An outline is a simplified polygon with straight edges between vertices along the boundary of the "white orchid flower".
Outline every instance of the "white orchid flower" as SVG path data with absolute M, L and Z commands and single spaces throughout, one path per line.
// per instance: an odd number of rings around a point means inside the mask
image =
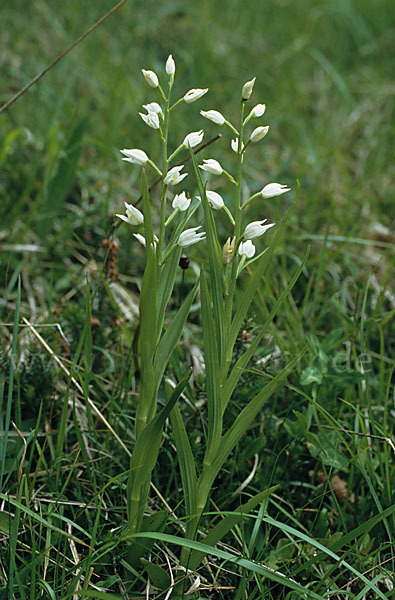
M 251 258 L 254 256 L 256 249 L 254 245 L 250 239 L 246 240 L 248 241 L 242 242 L 240 243 L 238 252 L 240 256 L 244 256 L 247 258 Z
M 236 139 L 232 139 L 231 143 L 231 147 L 234 152 L 237 153 L 238 153 L 238 145 L 239 141 L 238 138 L 234 138 Z M 244 144 L 242 141 L 242 151 L 244 148 Z
M 266 109 L 266 105 L 264 104 L 258 104 L 251 110 L 250 115 L 251 117 L 256 118 L 263 116 L 263 113 L 264 115 Z
M 269 229 L 275 225 L 275 223 L 270 224 L 266 225 L 262 225 L 268 220 L 264 219 L 265 220 L 250 222 L 246 227 L 244 233 L 244 239 L 249 240 L 259 237 L 265 233 Z
M 264 186 L 260 193 L 264 198 L 271 198 L 285 193 L 292 190 L 290 188 L 283 184 L 275 183 L 271 183 Z
M 222 197 L 219 193 L 212 191 L 206 190 L 206 193 L 207 199 L 212 208 L 216 210 L 221 210 L 224 206 L 224 202 Z
M 209 88 L 202 89 L 198 88 L 196 89 L 192 89 L 187 92 L 184 96 L 183 98 L 184 102 L 189 103 L 191 103 L 199 99 L 205 94 L 207 93 L 208 89 Z
M 161 117 L 162 118 L 164 117 L 162 107 L 156 102 L 152 102 L 145 105 L 143 105 L 143 107 L 147 112 L 148 113 L 154 113 Z
M 192 132 L 185 137 L 182 145 L 186 148 L 193 148 L 200 144 L 204 136 L 204 134 L 203 130 L 201 130 L 197 132 Z
M 124 149 L 119 151 L 126 156 L 122 158 L 122 160 L 135 164 L 142 166 L 146 164 L 149 159 L 148 158 L 147 154 L 143 151 L 139 149 Z
M 204 164 L 200 165 L 199 164 L 199 168 L 212 174 L 216 175 L 220 175 L 223 173 L 223 169 L 219 162 L 217 160 L 213 159 L 202 160 Z
M 264 137 L 265 137 L 269 130 L 269 126 L 261 126 L 254 129 L 255 130 L 251 133 L 250 140 L 251 142 L 255 143 L 259 141 Z
M 166 72 L 169 76 L 175 74 L 175 62 L 171 54 L 170 54 L 166 62 Z
M 242 99 L 247 101 L 250 97 L 252 93 L 256 77 L 255 77 L 251 80 L 246 82 L 243 87 L 242 90 Z
M 189 207 L 191 202 L 191 198 L 187 198 L 185 191 L 181 193 L 176 195 L 173 200 L 172 205 L 173 209 L 177 208 L 181 211 L 186 211 Z
M 149 112 L 148 114 L 139 113 L 139 114 L 145 123 L 150 127 L 154 129 L 159 129 L 159 118 L 157 113 L 153 112 Z
M 200 111 L 200 114 L 204 117 L 215 123 L 219 125 L 223 125 L 225 122 L 225 117 L 218 111 L 214 110 L 210 110 L 208 111 Z
M 159 83 L 157 75 L 153 71 L 149 70 L 146 70 L 142 69 L 142 72 L 144 77 L 146 81 L 150 86 L 154 88 L 158 87 Z
M 118 217 L 129 224 L 138 225 L 142 224 L 144 221 L 144 217 L 142 213 L 136 208 L 132 205 L 125 202 L 126 212 L 126 216 L 124 215 L 116 214 Z
M 176 166 L 169 170 L 163 182 L 167 185 L 175 185 L 181 182 L 188 174 L 186 173 L 180 174 L 182 169 L 183 169 L 184 165 L 179 165 L 181 166 Z
M 178 242 L 177 242 L 180 247 L 186 247 L 190 245 L 194 244 L 206 238 L 206 233 L 204 232 L 196 233 L 202 227 L 200 226 L 188 229 L 181 233 Z

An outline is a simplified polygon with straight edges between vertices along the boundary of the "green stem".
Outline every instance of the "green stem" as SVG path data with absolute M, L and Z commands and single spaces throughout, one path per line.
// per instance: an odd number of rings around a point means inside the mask
M 158 246 L 157 251 L 157 261 L 159 265 L 162 261 L 162 256 L 164 243 L 166 222 L 166 202 L 167 186 L 164 182 L 168 169 L 169 160 L 167 154 L 168 135 L 169 123 L 169 108 L 171 85 L 169 85 L 169 91 L 167 99 L 165 96 L 165 107 L 162 144 L 162 171 L 163 175 L 161 191 L 161 201 L 160 224 L 160 229 Z
M 241 101 L 240 122 L 240 134 L 238 138 L 238 158 L 236 183 L 235 204 L 233 213 L 235 222 L 234 228 L 235 244 L 235 250 L 232 263 L 232 269 L 228 293 L 225 300 L 225 315 L 227 332 L 230 330 L 232 316 L 233 298 L 235 290 L 238 268 L 237 247 L 238 247 L 241 234 L 241 221 L 242 217 L 241 198 L 242 170 L 243 154 L 242 149 L 244 129 L 244 103 Z

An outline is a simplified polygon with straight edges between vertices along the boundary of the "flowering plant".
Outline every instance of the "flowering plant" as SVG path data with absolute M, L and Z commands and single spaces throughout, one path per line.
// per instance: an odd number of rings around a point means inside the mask
M 143 212 L 126 203 L 126 215 L 117 215 L 124 221 L 144 228 L 144 235 L 136 234 L 146 250 L 146 265 L 141 287 L 139 344 L 140 382 L 135 431 L 135 444 L 131 460 L 128 488 L 128 539 L 137 539 L 145 529 L 144 515 L 152 472 L 157 460 L 165 421 L 170 418 L 178 457 L 185 497 L 185 538 L 194 541 L 214 482 L 226 459 L 265 403 L 294 367 L 300 356 L 296 357 L 265 386 L 243 409 L 226 433 L 222 432 L 224 415 L 242 373 L 258 347 L 266 331 L 265 324 L 257 333 L 253 341 L 234 363 L 233 358 L 236 341 L 261 282 L 265 268 L 280 237 L 284 223 L 277 225 L 270 245 L 257 254 L 254 242 L 276 225 L 264 219 L 245 224 L 243 212 L 254 199 L 275 197 L 290 191 L 285 184 L 269 183 L 242 203 L 243 163 L 250 143 L 257 143 L 267 135 L 270 127 L 261 125 L 246 134 L 249 121 L 264 116 L 265 104 L 257 104 L 245 117 L 245 107 L 253 92 L 255 77 L 243 85 L 240 96 L 240 118 L 238 128 L 217 110 L 200 111 L 201 116 L 215 125 L 227 128 L 233 137 L 231 146 L 236 155 L 234 174 L 227 172 L 216 158 L 205 158 L 201 164 L 197 164 L 196 153 L 204 135 L 203 129 L 186 134 L 182 142 L 169 155 L 168 138 L 170 115 L 181 103 L 189 104 L 199 100 L 208 92 L 207 88 L 192 88 L 171 105 L 171 96 L 177 65 L 170 54 L 165 68 L 168 79 L 168 89 L 165 93 L 156 74 L 149 70 L 141 71 L 149 86 L 155 89 L 158 101 L 144 105 L 147 114 L 140 113 L 145 123 L 155 131 L 161 142 L 163 158 L 159 167 L 142 149 L 121 150 L 124 160 L 142 168 L 142 190 Z M 206 405 L 208 426 L 204 458 L 201 464 L 196 464 L 178 401 L 191 374 L 187 371 L 172 388 L 164 384 L 164 375 L 168 371 L 170 358 L 180 338 L 198 289 L 205 362 Z M 172 295 L 183 249 L 199 243 L 207 255 L 207 263 L 200 265 L 200 276 L 169 324 L 165 326 L 166 307 Z M 253 509 L 271 490 L 265 490 L 248 501 L 233 518 L 222 521 L 221 527 L 214 527 L 206 543 L 214 544 L 241 518 L 241 514 Z M 150 198 L 146 171 L 150 167 L 161 177 L 161 195 L 159 213 L 159 229 L 155 233 L 151 213 L 153 205 Z M 192 200 L 178 187 L 171 204 L 173 210 L 168 214 L 168 197 L 173 186 L 178 186 L 189 174 L 183 169 L 189 159 L 199 192 Z M 228 197 L 208 188 L 208 184 L 202 177 L 225 177 L 232 189 L 233 203 Z M 206 553 L 184 547 L 181 556 L 182 567 L 195 570 Z M 226 214 L 229 230 L 227 242 L 220 244 L 215 217 L 216 210 Z M 303 266 L 303 262 L 294 277 L 275 304 L 268 323 L 295 282 Z M 237 281 L 246 266 L 251 276 L 238 290 Z M 163 409 L 158 410 L 158 392 L 164 391 L 167 401 Z M 189 223 L 199 212 L 203 221 L 191 227 Z M 135 547 L 133 563 L 136 568 L 141 553 Z M 183 164 L 171 164 L 180 153 L 184 153 Z M 236 305 L 236 293 L 240 296 Z M 249 267 L 254 262 L 254 271 Z

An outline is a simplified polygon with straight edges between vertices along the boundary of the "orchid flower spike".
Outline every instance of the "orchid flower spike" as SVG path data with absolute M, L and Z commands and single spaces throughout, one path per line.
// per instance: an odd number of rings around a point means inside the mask
M 124 149 L 119 151 L 126 156 L 122 160 L 138 165 L 142 166 L 146 164 L 148 160 L 147 154 L 143 151 L 139 149 Z
M 266 225 L 262 225 L 268 220 L 264 219 L 265 220 L 250 222 L 246 227 L 244 233 L 244 238 L 247 240 L 251 240 L 262 235 L 269 229 L 275 225 L 275 223 L 270 224 Z
M 271 198 L 276 196 L 281 195 L 291 190 L 292 189 L 283 184 L 275 183 L 271 183 L 264 186 L 260 193 L 264 198 Z
M 164 180 L 165 185 L 175 185 L 181 182 L 188 174 L 186 173 L 181 174 L 181 170 L 183 169 L 184 165 L 179 165 L 181 166 L 176 166 L 170 169 L 167 174 Z
M 144 220 L 143 214 L 136 208 L 132 205 L 125 202 L 126 212 L 126 216 L 124 215 L 116 214 L 118 217 L 129 224 L 138 225 L 142 224 Z
M 154 88 L 158 87 L 159 83 L 158 77 L 157 76 L 154 72 L 150 70 L 146 70 L 142 69 L 142 72 L 144 77 L 146 81 L 150 86 Z
M 197 88 L 199 89 L 192 89 L 187 92 L 184 96 L 183 98 L 184 102 L 189 103 L 191 103 L 199 99 L 205 94 L 207 93 L 208 89 L 208 88 L 203 89 Z
M 178 242 L 177 242 L 180 247 L 186 247 L 190 245 L 194 244 L 206 238 L 206 233 L 202 232 L 196 233 L 202 227 L 200 226 L 192 228 L 186 230 L 181 233 Z

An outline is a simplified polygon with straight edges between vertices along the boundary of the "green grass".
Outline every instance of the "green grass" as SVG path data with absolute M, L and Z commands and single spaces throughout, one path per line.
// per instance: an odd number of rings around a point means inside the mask
M 176 569 L 182 545 L 197 552 L 206 541 L 201 534 L 195 543 L 184 539 L 184 502 L 174 422 L 166 422 L 147 510 L 147 535 L 141 543 L 145 562 L 132 557 L 126 528 L 126 490 L 139 383 L 135 365 L 137 309 L 145 256 L 126 228 L 115 228 L 114 212 L 122 212 L 124 200 L 135 202 L 140 194 L 139 172 L 121 161 L 119 148 L 140 147 L 154 157 L 160 149 L 137 116 L 142 104 L 155 99 L 139 72 L 144 67 L 163 74 L 163 64 L 171 51 L 177 63 L 176 89 L 180 96 L 192 87 L 210 87 L 210 92 L 196 104 L 182 108 L 171 132 L 173 146 L 189 132 L 204 127 L 207 140 L 219 129 L 199 116 L 199 110 L 217 109 L 235 120 L 240 84 L 256 75 L 254 100 L 268 104 L 264 122 L 271 125 L 270 136 L 251 150 L 243 194 L 246 198 L 271 180 L 289 184 L 293 194 L 252 203 L 248 217 L 279 222 L 295 197 L 296 203 L 252 304 L 251 317 L 243 323 L 231 361 L 237 361 L 265 322 L 267 331 L 252 362 L 247 366 L 225 414 L 226 431 L 254 396 L 309 344 L 306 353 L 236 446 L 214 483 L 212 499 L 198 528 L 203 535 L 259 492 L 280 486 L 232 528 L 199 568 L 202 585 L 195 597 L 288 599 L 308 598 L 392 598 L 390 582 L 394 569 L 394 464 L 393 317 L 394 313 L 392 217 L 394 169 L 393 37 L 395 10 L 390 0 L 227 2 L 145 2 L 130 0 L 0 117 L 0 315 L 2 338 L 0 353 L 0 478 L 0 598 L 144 598 L 148 579 L 164 589 L 183 572 Z M 110 1 L 54 3 L 13 1 L 0 7 L 2 104 L 113 5 Z M 179 405 L 195 463 L 201 464 L 207 434 L 204 379 L 196 368 Z M 167 374 L 179 382 L 203 344 L 196 301 Z M 196 279 L 192 268 L 179 275 L 169 316 L 173 316 Z M 222 138 L 205 151 L 205 159 L 222 155 L 225 169 L 231 164 L 230 136 L 221 129 Z M 273 315 L 277 303 L 302 261 L 309 243 L 312 249 L 296 283 Z M 204 258 L 204 247 L 193 247 L 189 254 L 196 263 Z M 219 236 L 225 242 L 227 220 L 218 214 Z M 103 240 L 114 235 L 120 247 L 110 252 Z M 45 347 L 22 318 L 27 319 L 49 347 Z M 185 189 L 198 194 L 191 176 Z M 113 429 L 112 433 L 92 406 L 92 402 Z M 61 370 L 49 352 L 55 353 L 65 369 Z M 239 486 L 255 471 L 241 492 Z

